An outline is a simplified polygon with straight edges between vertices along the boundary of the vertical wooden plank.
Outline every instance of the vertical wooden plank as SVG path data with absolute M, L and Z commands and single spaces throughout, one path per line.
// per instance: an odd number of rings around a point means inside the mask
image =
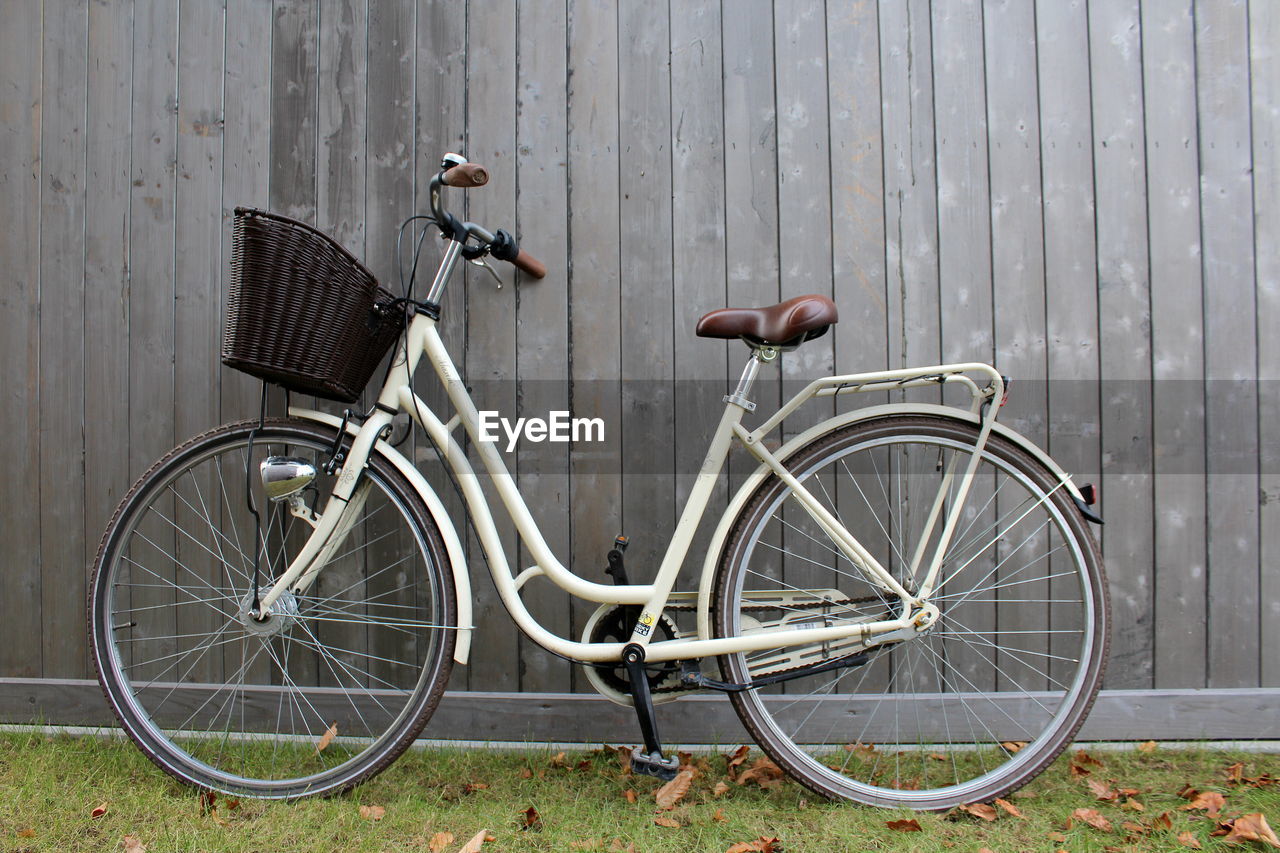
M 394 253 L 396 228 L 411 211 L 414 194 L 413 151 L 410 142 L 414 135 L 415 34 L 415 11 L 410 0 L 376 0 L 368 6 L 368 36 L 367 125 L 363 128 L 368 141 L 366 212 L 367 230 L 365 262 L 379 279 L 395 288 L 396 268 Z
M 1256 686 L 1261 668 L 1257 609 L 1240 606 L 1257 598 L 1259 576 L 1257 455 L 1259 450 L 1256 385 L 1258 327 L 1251 308 L 1255 305 L 1251 140 L 1249 120 L 1248 8 L 1244 0 L 1223 0 L 1196 6 L 1196 56 L 1201 178 L 1201 211 L 1206 325 L 1205 330 L 1208 544 L 1208 686 L 1213 687 Z
M 1184 0 L 1145 3 L 1142 10 L 1148 199 L 1152 288 L 1151 297 L 1154 471 L 1155 597 L 1155 618 L 1161 626 L 1154 651 L 1154 686 L 1161 688 L 1204 687 L 1206 637 L 1205 480 L 1203 297 L 1200 266 L 1199 153 L 1196 123 L 1195 42 L 1191 3 Z
M 1102 529 L 1104 554 L 1110 566 L 1114 633 L 1107 685 L 1117 688 L 1142 688 L 1151 686 L 1153 638 L 1152 605 L 1151 467 L 1150 320 L 1145 165 L 1143 142 L 1140 25 L 1136 1 L 1089 5 L 1091 75 L 1093 82 L 1093 122 L 1097 232 L 1099 335 L 1102 388 L 1103 511 L 1108 524 Z
M 619 80 L 621 268 L 621 363 L 623 431 L 623 530 L 632 538 L 628 558 L 632 580 L 640 583 L 652 578 L 674 528 L 674 424 L 671 382 L 673 375 L 673 336 L 671 159 L 670 38 L 668 13 L 640 0 L 627 0 L 619 5 Z
M 1016 384 L 1000 420 L 1042 446 L 1046 437 L 1046 381 L 1047 374 L 1044 253 L 1037 89 L 1036 35 L 1034 9 L 1030 4 L 995 0 L 985 2 L 987 107 L 991 189 L 992 282 L 995 328 L 995 363 L 1002 372 L 1026 384 Z M 1006 538 L 1007 545 L 995 549 L 1000 557 L 1010 557 L 998 574 L 1001 580 L 1014 576 L 1023 580 L 1052 573 L 1048 564 L 1026 567 L 1025 554 L 1047 554 L 1050 531 L 1016 528 Z M 1048 661 L 1049 647 L 1042 634 L 1040 641 L 1015 644 L 1033 656 L 1006 655 L 1001 676 L 1027 689 L 1046 689 L 1051 686 L 1034 664 Z M 1003 632 L 1036 631 L 1049 621 L 1048 604 L 1035 608 L 1015 608 L 1023 619 L 998 618 L 997 627 Z M 1051 599 L 1048 580 L 1023 583 L 1000 596 L 1021 599 Z M 1007 500 L 996 499 L 997 516 L 1011 509 Z
M 620 389 L 620 335 L 621 315 L 618 114 L 618 6 L 611 0 L 571 0 L 568 17 L 569 83 L 567 100 L 570 338 L 571 406 L 577 416 L 601 418 L 605 424 L 605 442 L 598 444 L 577 443 L 572 446 L 570 483 L 571 547 L 578 574 L 605 583 L 606 556 L 615 536 L 622 531 L 621 439 L 623 428 Z M 590 612 L 586 605 L 575 609 L 575 637 Z M 575 671 L 575 689 L 587 689 L 585 682 Z
M 1257 283 L 1257 327 L 1260 331 L 1280 328 L 1280 247 L 1268 236 L 1280 232 L 1280 156 L 1276 153 L 1280 132 L 1280 7 L 1270 3 L 1254 3 L 1249 10 L 1250 77 L 1252 98 L 1255 271 Z M 1260 459 L 1260 557 L 1261 575 L 1257 599 L 1263 604 L 1260 622 L 1262 628 L 1261 647 L 1264 651 L 1280 648 L 1280 343 L 1274 334 L 1258 334 Z M 1263 651 L 1261 686 L 1280 686 L 1280 655 Z
M 515 97 L 516 8 L 514 0 L 469 7 L 467 64 L 468 132 L 466 157 L 490 168 L 490 182 L 479 192 L 447 191 L 446 204 L 461 212 L 465 195 L 468 218 L 481 223 L 509 222 L 516 204 Z M 467 378 L 478 408 L 497 411 L 510 418 L 516 412 L 516 307 L 510 283 L 511 272 L 502 270 L 508 284 L 498 290 L 486 272 L 468 275 L 466 284 Z M 519 634 L 496 594 L 481 550 L 473 540 L 470 550 L 477 630 L 472 641 L 471 685 L 473 689 L 516 690 L 520 684 L 512 662 L 518 660 Z M 518 553 L 513 525 L 489 491 L 499 533 L 513 566 Z
M 676 442 L 675 470 L 677 475 L 675 506 L 682 511 L 720 416 L 726 366 L 722 345 L 693 335 L 698 317 L 725 304 L 725 169 L 721 35 L 723 11 L 717 2 L 684 3 L 671 19 L 673 236 L 675 424 Z M 722 478 L 707 508 L 703 525 L 692 542 L 681 581 L 683 588 L 695 588 L 712 529 L 726 502 L 725 485 Z
M 134 8 L 135 24 L 133 52 L 134 77 L 131 144 L 132 172 L 129 225 L 131 281 L 129 313 L 129 454 L 131 471 L 134 477 L 175 444 L 174 327 L 176 140 L 177 16 L 177 7 L 161 5 Z M 158 501 L 157 512 L 143 523 L 147 538 L 169 554 L 174 553 L 173 500 Z M 166 616 L 137 626 L 136 634 L 158 637 L 175 635 L 176 619 L 167 610 L 156 610 Z M 173 603 L 173 592 L 155 588 L 132 592 L 131 606 L 144 607 Z M 172 655 L 177 647 L 173 640 L 162 640 L 156 653 Z M 154 678 L 161 670 L 144 668 Z M 134 559 L 150 559 L 137 553 Z
M 84 348 L 83 333 L 84 289 L 85 117 L 87 76 L 87 4 L 81 1 L 54 4 L 45 10 L 43 40 L 40 236 L 39 482 L 53 484 L 70 477 L 74 483 L 83 477 Z M 78 489 L 58 489 L 41 496 L 39 524 L 42 573 L 41 605 L 43 661 L 42 674 L 47 677 L 77 677 L 86 670 L 85 633 L 66 629 L 81 620 L 85 587 L 84 494 Z
M 413 213 L 430 209 L 426 191 L 430 177 L 438 171 L 443 153 L 464 151 L 466 121 L 466 35 L 467 9 L 464 0 L 430 0 L 417 6 L 415 93 L 415 197 Z M 443 298 L 441 322 L 438 328 L 462 375 L 466 375 L 466 292 L 460 277 Z M 422 471 L 444 503 L 465 541 L 465 509 L 434 452 L 420 435 L 413 436 L 415 457 Z M 448 401 L 428 368 L 419 374 L 418 387 L 420 395 L 436 412 L 448 411 Z M 420 287 L 425 289 L 430 283 L 425 277 L 439 265 L 440 243 L 429 234 L 423 248 Z M 452 689 L 467 689 L 472 667 L 454 667 L 450 683 Z M 493 585 L 483 577 L 479 582 L 488 588 Z
M 219 370 L 220 282 L 221 254 L 219 205 L 222 183 L 224 2 L 183 6 L 179 23 L 177 175 L 175 210 L 177 255 L 182 261 L 175 267 L 175 333 L 182 345 L 176 354 L 175 378 L 176 433 L 182 437 L 193 435 L 218 423 L 218 400 L 207 391 L 216 385 Z
M 133 22 L 131 0 L 112 0 L 89 4 L 87 111 L 86 115 L 85 286 L 84 349 L 93 356 L 85 359 L 84 418 L 85 473 L 85 527 L 90 560 L 111 513 L 129 486 L 128 433 L 120 426 L 128 422 L 128 356 L 130 151 L 122 142 L 130 135 L 131 55 Z
M 317 92 L 318 7 L 304 0 L 276 0 L 273 11 L 271 50 L 271 75 L 270 204 L 273 211 L 312 223 L 316 217 L 317 144 L 316 123 L 318 109 Z
M 994 355 L 992 277 L 992 207 L 989 168 L 988 113 L 983 4 L 979 1 L 934 6 L 932 20 L 934 76 L 936 112 L 934 134 L 937 157 L 937 197 L 941 360 L 945 362 L 992 361 Z M 994 689 L 990 651 L 957 642 L 943 644 L 949 666 L 955 670 L 946 674 L 950 690 Z M 961 529 L 982 529 L 998 519 L 998 508 L 988 503 L 995 485 L 985 478 L 973 484 Z M 989 594 L 967 598 L 953 617 L 969 629 L 987 633 L 996 627 L 996 610 Z M 992 552 L 977 558 L 967 569 L 982 578 L 997 562 Z M 958 394 L 952 400 L 964 405 Z
M 548 266 L 548 275 L 539 282 L 517 273 L 515 293 L 518 314 L 517 351 L 519 416 L 546 419 L 552 411 L 568 411 L 568 335 L 566 144 L 567 78 L 566 38 L 567 10 L 564 3 L 523 3 L 518 5 L 516 126 L 517 204 L 515 212 L 521 243 Z M 519 485 L 552 552 L 570 566 L 568 448 L 563 442 L 522 440 L 517 456 Z M 520 689 L 527 691 L 564 691 L 570 687 L 570 666 L 522 637 Z M 563 636 L 572 626 L 569 596 L 547 583 L 529 589 L 529 610 L 540 623 Z M 512 221 L 509 211 L 493 224 Z M 527 554 L 521 565 L 532 564 Z
M 1033 6 L 1008 0 L 987 0 L 985 7 L 987 108 L 991 190 L 992 281 L 995 325 L 995 363 L 1003 372 L 1030 385 L 1013 394 L 1001 414 L 1002 421 L 1038 444 L 1046 442 L 1044 381 L 1046 377 L 1044 241 L 1041 196 L 1035 19 Z
M 880 16 L 885 174 L 884 200 L 887 237 L 886 247 L 889 365 L 893 368 L 917 364 L 937 363 L 940 353 L 936 160 L 934 142 L 932 38 L 928 2 L 909 1 L 882 7 Z
M 1099 482 L 1100 450 L 1097 278 L 1093 178 L 1091 100 L 1087 9 L 1084 0 L 1061 2 L 1040 2 L 1036 9 L 1040 123 L 1040 148 L 1043 209 L 1049 425 L 1049 452 L 1082 482 Z M 1072 592 L 1065 578 L 1054 582 L 1054 594 Z
M 777 121 L 774 92 L 773 35 L 771 4 L 758 0 L 734 4 L 734 13 L 723 17 L 725 176 L 725 244 L 727 279 L 726 305 L 734 307 L 766 306 L 780 300 L 779 270 L 777 176 Z M 760 371 L 752 396 L 762 410 L 776 409 L 782 397 L 776 369 L 768 367 Z M 729 457 L 730 493 L 759 463 L 744 453 L 734 453 Z M 747 360 L 748 351 L 738 342 L 727 342 L 729 381 L 735 381 Z
M 265 208 L 269 206 L 271 87 L 262 83 L 271 77 L 272 7 L 260 0 L 228 0 L 226 18 L 226 57 L 224 73 L 224 158 L 222 190 L 222 303 L 225 307 L 230 281 L 231 233 L 234 208 L 240 206 Z M 231 420 L 254 416 L 257 412 L 259 383 L 246 374 L 224 368 L 221 373 L 221 419 Z
M 177 130 L 176 152 L 177 164 L 174 213 L 176 255 L 174 305 L 175 354 L 174 371 L 175 435 L 182 440 L 214 426 L 219 420 L 218 397 L 208 391 L 218 385 L 221 307 L 221 197 L 223 111 L 224 3 L 183 4 L 178 21 Z M 197 542 L 179 536 L 174 551 L 185 568 L 213 585 L 220 582 L 223 569 L 213 557 L 218 547 L 217 541 Z M 216 677 L 216 655 L 197 655 L 169 677 L 207 681 Z M 178 621 L 194 623 L 184 633 L 217 631 L 219 615 L 206 607 L 190 607 L 178 613 Z M 182 530 L 199 530 L 203 507 L 195 500 L 174 505 L 175 519 Z M 199 484 L 204 494 L 215 493 L 216 484 L 207 478 Z M 198 638 L 179 639 L 179 648 L 190 647 Z M 197 484 L 182 483 L 180 489 Z
M 935 7 L 932 20 L 934 44 L 937 170 L 939 280 L 941 316 L 941 356 L 943 361 L 990 361 L 994 355 L 992 305 L 991 204 L 988 168 L 987 87 L 984 73 L 983 8 L 978 0 Z
M 1087 10 L 1085 0 L 1054 2 L 1041 1 L 1036 9 L 1041 140 L 1040 145 L 1045 243 L 1047 361 L 1049 380 L 1049 450 L 1070 471 L 1094 480 L 1100 473 L 1097 277 L 1093 180 L 1091 101 Z
M 851 3 L 828 4 L 827 43 L 829 113 L 831 144 L 832 228 L 834 297 L 842 319 L 831 332 L 835 343 L 835 367 L 837 374 L 884 368 L 887 356 L 885 289 L 884 151 L 882 146 L 878 4 L 867 0 Z
M 780 299 L 806 294 L 833 295 L 832 256 L 829 237 L 831 217 L 830 151 L 827 88 L 826 16 L 818 5 L 799 0 L 785 0 L 774 5 L 775 96 L 777 119 L 778 203 L 780 278 Z M 781 360 L 784 399 L 800 390 L 817 376 L 830 375 L 834 370 L 834 339 L 826 335 L 784 355 Z M 810 404 L 787 420 L 784 433 L 797 433 L 833 413 L 833 405 Z
M 10 462 L 13 483 L 39 484 L 39 220 L 32 214 L 39 209 L 41 192 L 40 159 L 43 54 L 42 15 L 38 4 L 22 3 L 8 10 L 0 36 L 0 118 L 0 196 L 7 208 L 19 212 L 6 229 L 0 229 L 0 256 L 5 259 L 0 290 L 0 385 L 3 394 L 4 428 L 0 433 L 0 450 Z M 34 638 L 41 637 L 39 490 L 29 501 L 13 501 L 0 516 L 0 542 L 6 555 L 7 570 L 0 574 L 0 618 L 12 637 L 32 639 L 0 644 L 0 671 L 8 676 L 29 677 L 41 675 L 41 650 Z
M 367 91 L 371 82 L 367 60 L 372 51 L 368 43 L 368 4 L 357 0 L 326 0 L 320 4 L 317 103 L 316 199 L 317 203 L 317 227 L 340 242 L 359 258 L 366 258 L 366 140 L 374 134 L 368 125 Z M 369 257 L 366 262 L 380 261 L 383 268 L 374 270 L 375 274 L 384 273 L 391 254 L 388 250 L 384 257 Z M 397 140 L 384 140 L 380 144 L 394 144 Z
M 775 110 L 777 118 L 778 224 L 781 299 L 807 294 L 832 295 L 832 256 L 830 244 L 831 198 L 826 55 L 826 17 L 822 8 L 811 3 L 784 2 L 774 3 Z M 800 589 L 825 588 L 839 582 L 834 551 L 818 536 L 813 536 L 810 518 L 802 508 L 792 505 L 783 509 L 783 547 L 794 558 L 786 560 L 784 582 Z M 834 339 L 826 335 L 781 356 L 779 368 L 784 400 L 801 390 L 816 377 L 834 372 Z M 812 401 L 786 420 L 780 437 L 785 439 L 834 414 L 835 400 Z

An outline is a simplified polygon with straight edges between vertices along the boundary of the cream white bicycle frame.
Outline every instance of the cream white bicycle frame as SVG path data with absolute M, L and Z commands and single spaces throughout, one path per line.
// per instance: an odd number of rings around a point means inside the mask
M 331 495 L 306 544 L 260 602 L 264 614 L 285 590 L 304 593 L 340 546 L 363 501 L 362 470 L 395 412 L 404 411 L 428 434 L 458 482 L 503 603 L 521 630 L 546 649 L 582 662 L 619 661 L 626 643 L 587 643 L 560 637 L 540 625 L 523 604 L 519 591 L 531 579 L 542 576 L 577 598 L 602 603 L 641 605 L 641 624 L 654 624 L 670 600 L 688 601 L 695 593 L 673 593 L 673 587 L 733 441 L 738 440 L 765 468 L 785 483 L 840 554 L 882 590 L 898 598 L 900 607 L 894 619 L 810 628 L 767 628 L 729 638 L 712 638 L 708 614 L 715 559 L 707 555 L 697 596 L 698 628 L 695 635 L 651 642 L 649 634 L 633 633 L 629 642 L 645 646 L 649 662 L 697 659 L 725 654 L 853 640 L 850 652 L 909 637 L 932 626 L 939 612 L 928 600 L 937 585 L 942 562 L 1000 406 L 983 404 L 1003 400 L 1004 380 L 992 367 L 975 362 L 827 377 L 813 381 L 753 431 L 741 426 L 742 416 L 756 407 L 747 397 L 761 365 L 775 361 L 779 351 L 767 347 L 753 350 L 734 393 L 725 397 L 726 406 L 653 583 L 613 585 L 590 582 L 569 571 L 550 550 L 494 443 L 479 440 L 477 409 L 444 346 L 434 318 L 419 312 L 412 321 L 373 411 L 354 435 Z M 803 404 L 814 398 L 942 384 L 960 385 L 972 396 L 968 417 L 980 424 L 979 437 L 963 471 L 957 471 L 957 456 L 946 471 L 908 568 L 915 592 L 909 591 L 799 482 L 762 440 Z M 465 430 L 535 565 L 513 576 L 487 499 L 474 470 L 453 433 L 460 426 Z M 445 423 L 412 391 L 412 378 L 424 354 L 442 383 L 456 414 Z M 451 242 L 431 290 L 437 300 L 457 261 L 460 243 Z M 839 425 L 837 417 L 809 431 L 820 433 Z M 1059 472 L 1061 483 L 1076 492 L 1067 474 Z M 469 607 L 459 609 L 460 621 L 469 622 Z M 434 496 L 422 494 L 429 506 L 439 506 Z M 421 492 L 427 485 L 419 477 L 414 486 Z M 295 415 L 320 416 L 298 410 Z

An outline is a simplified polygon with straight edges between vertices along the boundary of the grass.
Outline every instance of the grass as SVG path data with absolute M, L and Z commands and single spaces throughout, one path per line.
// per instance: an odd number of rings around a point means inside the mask
M 547 850 L 725 851 L 736 843 L 776 837 L 785 851 L 892 850 L 932 851 L 1181 850 L 1178 833 L 1189 832 L 1206 849 L 1241 850 L 1209 836 L 1219 824 L 1178 794 L 1187 786 L 1223 793 L 1222 821 L 1239 814 L 1260 813 L 1280 824 L 1280 785 L 1233 783 L 1224 768 L 1243 761 L 1242 777 L 1280 776 L 1279 755 L 1195 750 L 1093 751 L 1094 764 L 1066 755 L 1009 800 L 1021 819 L 1002 811 L 992 823 L 966 813 L 917 815 L 825 802 L 789 781 L 766 788 L 729 782 L 724 755 L 694 756 L 692 762 L 701 772 L 684 798 L 662 816 L 676 820 L 678 828 L 654 824 L 656 779 L 623 775 L 617 755 L 611 749 L 563 755 L 532 749 L 519 753 L 472 750 L 413 750 L 378 777 L 343 797 L 287 803 L 209 801 L 161 773 L 128 740 L 57 735 L 0 733 L 0 851 L 124 850 L 129 835 L 150 851 L 427 851 L 440 832 L 455 836 L 444 850 L 456 851 L 481 828 L 495 837 L 482 851 Z M 1127 806 L 1098 800 L 1088 781 L 1107 787 L 1137 789 Z M 1111 823 L 1111 831 L 1098 830 L 1071 815 L 1079 808 L 1094 809 Z M 921 832 L 895 831 L 887 822 L 914 817 Z M 362 814 L 361 806 L 381 806 L 386 812 L 378 821 Z M 104 802 L 107 811 L 96 819 L 91 812 Z M 716 795 L 716 783 L 728 782 L 728 790 Z M 539 819 L 526 829 L 532 807 Z M 1167 812 L 1169 829 L 1156 819 Z M 1072 763 L 1090 775 L 1072 773 Z

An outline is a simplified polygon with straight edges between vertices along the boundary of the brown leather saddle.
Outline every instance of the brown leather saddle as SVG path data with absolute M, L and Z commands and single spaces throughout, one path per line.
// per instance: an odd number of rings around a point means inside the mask
M 723 308 L 708 313 L 699 320 L 695 330 L 696 336 L 725 339 L 741 339 L 753 348 L 765 346 L 792 349 L 804 342 L 821 336 L 839 319 L 835 304 L 828 298 L 818 295 L 804 295 L 764 308 Z

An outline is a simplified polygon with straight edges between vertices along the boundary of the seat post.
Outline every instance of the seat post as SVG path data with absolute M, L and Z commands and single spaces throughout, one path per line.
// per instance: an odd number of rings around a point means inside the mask
M 768 346 L 752 347 L 751 354 L 744 368 L 734 392 L 724 397 L 724 402 L 737 405 L 748 412 L 753 412 L 757 405 L 747 397 L 758 373 L 759 368 L 762 363 L 770 363 L 776 360 L 779 352 L 776 347 Z

